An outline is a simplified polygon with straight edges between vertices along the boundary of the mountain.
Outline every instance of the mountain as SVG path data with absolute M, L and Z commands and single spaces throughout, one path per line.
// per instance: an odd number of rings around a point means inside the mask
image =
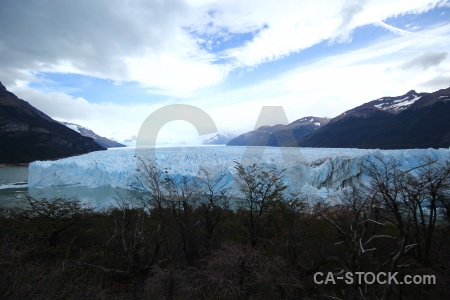
M 112 132 L 108 139 L 119 143 L 124 145 L 127 147 L 133 147 L 136 145 L 137 139 L 137 134 L 133 132 Z
M 301 147 L 343 147 L 366 148 L 395 149 L 418 148 L 446 148 L 450 146 L 450 87 L 431 93 L 418 93 L 412 90 L 404 95 L 396 97 L 386 97 L 371 101 L 348 111 L 331 120 L 327 125 L 309 136 L 301 142 Z
M 126 146 L 122 144 L 104 137 L 98 135 L 92 131 L 92 130 L 77 124 L 67 122 L 63 122 L 61 123 L 84 136 L 92 138 L 96 143 L 105 148 L 122 147 L 126 147 Z
M 240 135 L 226 144 L 229 146 L 286 146 L 284 147 L 293 146 L 298 146 L 299 141 L 321 127 L 328 123 L 330 119 L 309 116 L 295 121 L 287 125 L 262 126 L 255 130 Z
M 229 141 L 235 137 L 234 135 L 222 134 L 219 133 L 210 138 L 205 140 L 203 140 L 202 144 L 205 145 L 224 145 L 228 143 Z
M 297 120 L 276 130 L 273 134 L 271 134 L 268 140 L 268 146 L 296 147 L 298 147 L 300 142 L 306 137 L 328 123 L 331 120 L 327 118 L 322 118 L 309 116 Z
M 384 97 L 371 101 L 352 109 L 345 112 L 330 121 L 333 122 L 351 117 L 368 117 L 377 112 L 382 111 L 393 114 L 397 114 L 407 109 L 418 100 L 428 93 L 418 93 L 412 90 L 404 95 L 395 97 Z
M 268 145 L 269 138 L 273 133 L 284 125 L 279 124 L 272 126 L 262 126 L 254 130 L 240 135 L 230 140 L 226 145 L 229 146 L 264 146 Z
M 10 92 L 0 83 L 0 163 L 25 163 L 37 160 L 45 160 L 58 158 L 81 154 L 106 149 L 99 145 L 91 138 L 85 137 L 54 120 L 25 101 Z

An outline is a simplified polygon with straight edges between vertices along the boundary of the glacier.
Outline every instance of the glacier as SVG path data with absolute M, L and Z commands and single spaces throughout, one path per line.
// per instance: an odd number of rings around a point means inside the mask
M 153 163 L 173 177 L 197 177 L 202 176 L 201 169 L 205 170 L 210 174 L 224 174 L 224 184 L 231 189 L 232 194 L 238 199 L 241 195 L 234 179 L 236 162 L 240 162 L 245 165 L 255 162 L 269 168 L 285 169 L 283 180 L 290 190 L 294 192 L 300 192 L 312 201 L 327 198 L 337 193 L 346 187 L 368 182 L 368 164 L 377 163 L 379 158 L 385 159 L 394 158 L 400 168 L 406 170 L 414 168 L 430 160 L 436 160 L 442 163 L 450 163 L 450 149 L 369 150 L 364 149 L 300 148 L 200 146 L 194 147 L 158 148 L 150 152 Z M 29 164 L 28 188 L 41 189 L 48 187 L 68 186 L 73 187 L 108 187 L 126 189 L 130 189 L 136 177 L 141 176 L 138 171 L 140 159 L 146 160 L 145 152 L 138 152 L 133 148 L 121 148 L 104 151 L 100 151 L 53 161 L 37 161 Z

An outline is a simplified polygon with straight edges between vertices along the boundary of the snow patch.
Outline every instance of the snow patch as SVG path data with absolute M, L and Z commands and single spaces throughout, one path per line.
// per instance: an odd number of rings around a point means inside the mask
M 74 124 L 65 124 L 67 127 L 79 133 L 81 133 L 78 126 Z
M 409 99 L 409 96 L 399 99 L 393 101 L 393 104 L 389 105 L 388 103 L 375 104 L 374 106 L 378 108 L 378 109 L 387 110 L 401 111 L 406 109 L 422 97 L 417 95 L 416 95 L 411 99 Z M 379 101 L 383 100 L 383 98 L 382 97 Z
M 383 109 L 384 102 L 383 104 L 379 104 L 373 105 L 376 107 L 380 109 Z

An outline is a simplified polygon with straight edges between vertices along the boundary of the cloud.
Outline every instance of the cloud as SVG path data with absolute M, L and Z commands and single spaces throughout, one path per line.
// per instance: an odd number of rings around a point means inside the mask
M 198 89 L 207 87 L 216 84 L 224 79 L 229 70 L 228 66 L 215 65 L 197 58 L 191 58 L 190 60 L 182 59 L 176 56 L 165 54 L 149 54 L 141 57 L 131 57 L 126 59 L 129 69 L 130 79 L 141 83 L 145 86 L 153 89 L 149 89 L 150 93 L 179 97 L 187 97 Z
M 435 90 L 445 87 L 449 86 L 450 78 L 450 70 L 446 75 L 442 74 L 435 77 L 421 84 L 424 88 Z
M 190 80 L 191 89 L 199 88 L 222 80 L 223 72 L 210 63 L 211 56 L 199 50 L 196 43 L 183 28 L 184 22 L 190 22 L 192 14 L 190 6 L 180 0 L 155 1 L 133 0 L 129 1 L 113 0 L 83 0 L 75 1 L 63 0 L 55 2 L 51 0 L 33 1 L 24 1 L 4 0 L 0 12 L 0 63 L 5 77 L 20 78 L 19 70 L 30 73 L 37 72 L 55 72 L 80 74 L 118 81 L 136 81 L 148 86 L 163 89 L 171 88 Z M 192 83 L 192 72 L 207 73 L 203 78 L 208 82 L 197 81 Z M 169 84 L 160 77 L 166 77 L 168 72 L 178 76 Z M 185 72 L 177 72 L 178 67 Z M 141 64 L 140 70 L 135 64 Z
M 59 119 L 70 120 L 76 119 L 87 120 L 95 115 L 95 109 L 88 101 L 80 97 L 75 98 L 63 93 L 57 92 L 43 93 L 29 88 L 25 86 L 21 87 L 16 87 L 9 90 L 14 93 L 19 97 L 25 100 L 38 109 L 44 112 L 53 118 Z
M 260 1 L 237 1 L 229 0 L 224 6 L 223 2 L 208 5 L 209 12 L 214 10 L 214 14 L 205 14 L 197 26 L 197 31 L 202 32 L 220 31 L 226 28 L 229 33 L 257 32 L 253 39 L 240 46 L 223 51 L 222 56 L 232 61 L 235 66 L 242 67 L 254 67 L 266 62 L 276 60 L 307 48 L 326 40 L 342 42 L 349 41 L 351 32 L 358 27 L 379 22 L 406 13 L 422 13 L 442 4 L 442 0 L 423 1 L 419 0 L 409 1 L 368 0 L 362 1 L 327 1 L 289 0 L 283 1 L 283 6 L 277 1 L 265 1 L 263 6 Z
M 342 32 L 338 39 L 339 43 L 340 42 L 350 41 L 350 33 L 353 28 L 351 25 L 352 21 L 357 14 L 363 11 L 364 6 L 367 0 L 346 0 L 341 10 L 340 14 L 342 18 L 342 21 L 339 28 Z
M 382 96 L 399 95 L 413 88 L 424 87 L 428 92 L 443 84 L 450 74 L 448 59 L 450 24 L 439 24 L 434 28 L 414 33 L 399 31 L 386 23 L 389 18 L 409 14 L 419 14 L 446 3 L 440 0 L 393 1 L 389 0 L 334 0 L 326 1 L 292 0 L 278 1 L 242 0 L 176 0 L 156 1 L 134 0 L 22 1 L 4 0 L 0 12 L 0 80 L 10 89 L 52 117 L 85 125 L 106 136 L 109 132 L 136 131 L 145 118 L 156 109 L 168 103 L 165 97 L 177 97 L 177 101 L 196 105 L 211 114 L 220 130 L 238 133 L 253 129 L 262 105 L 283 105 L 290 121 L 309 115 L 333 117 L 347 109 Z M 39 92 L 27 87 L 28 82 L 39 79 L 34 76 L 40 72 L 54 72 L 79 74 L 116 81 L 135 81 L 145 88 L 149 94 L 162 96 L 157 104 L 131 104 L 128 98 L 121 104 L 91 104 L 90 99 L 76 98 L 63 93 Z M 283 73 L 270 73 L 269 79 L 238 88 L 227 82 L 220 86 L 233 70 L 242 71 L 288 56 L 327 40 L 341 42 L 350 41 L 353 29 L 369 24 L 380 24 L 394 32 L 396 36 L 375 41 L 365 48 L 324 57 L 314 62 L 300 61 L 289 66 L 290 70 Z M 187 126 L 175 122 L 163 130 L 162 135 L 181 138 L 189 134 L 183 131 Z M 227 47 L 204 47 L 216 37 L 220 41 L 234 40 Z M 249 76 L 260 76 L 256 67 L 254 73 L 248 72 Z M 422 72 L 411 72 L 412 68 L 419 68 Z
M 380 97 L 401 95 L 412 89 L 422 92 L 430 92 L 449 86 L 450 62 L 444 61 L 436 68 L 430 68 L 421 72 L 415 72 L 399 67 L 407 62 L 411 61 L 431 49 L 441 48 L 448 49 L 450 42 L 450 24 L 442 27 L 420 32 L 422 35 L 399 36 L 384 40 L 356 51 L 348 52 L 332 55 L 320 60 L 307 64 L 303 64 L 283 73 L 253 85 L 227 91 L 219 95 L 214 95 L 214 99 L 219 103 L 223 103 L 219 108 L 215 108 L 205 100 L 197 102 L 200 107 L 204 107 L 210 111 L 219 128 L 226 129 L 232 132 L 242 132 L 252 130 L 262 106 L 267 105 L 282 105 L 290 122 L 303 117 L 311 115 L 321 117 L 334 117 L 349 109 Z
M 125 1 L 119 0 L 59 0 L 24 1 L 4 0 L 0 12 L 0 63 L 3 75 L 14 79 L 5 78 L 1 80 L 13 82 L 16 78 L 27 79 L 24 75 L 36 72 L 53 72 L 74 73 L 119 81 L 134 81 L 165 94 L 182 94 L 218 84 L 224 80 L 233 67 L 252 67 L 290 55 L 328 39 L 347 38 L 353 29 L 404 13 L 418 13 L 428 10 L 446 1 L 436 0 L 390 1 L 384 0 L 309 1 L 305 0 L 267 1 L 251 0 L 246 1 L 234 0 L 221 1 L 205 0 L 176 0 L 156 1 L 134 0 Z M 231 36 L 241 34 L 251 34 L 251 38 L 219 53 L 209 52 L 202 45 L 198 35 L 214 36 L 224 34 Z
M 79 97 L 73 97 L 64 93 L 56 92 L 45 93 L 34 90 L 26 86 L 10 88 L 10 91 L 56 120 L 72 122 L 89 128 L 93 130 L 98 134 L 110 138 L 123 139 L 138 135 L 139 130 L 147 117 L 156 110 L 171 103 L 167 102 L 163 102 L 154 104 L 121 104 L 105 103 L 95 104 L 89 103 L 86 99 Z M 158 144 L 199 144 L 199 139 L 196 129 L 187 122 L 178 121 L 174 121 L 165 125 L 159 133 L 157 140 Z
M 450 51 L 450 24 L 438 28 L 422 31 L 420 35 L 403 35 L 381 41 L 356 51 L 335 54 L 311 63 L 299 65 L 283 73 L 274 74 L 267 79 L 242 87 L 213 90 L 208 93 L 189 99 L 189 103 L 202 109 L 211 115 L 220 132 L 242 133 L 253 129 L 262 106 L 282 105 L 290 122 L 306 116 L 334 117 L 346 110 L 379 97 L 400 95 L 412 89 L 422 92 L 430 92 L 448 86 L 450 71 L 450 62 L 445 60 L 435 67 L 416 72 L 401 67 L 427 53 L 436 53 L 428 49 L 444 49 L 443 53 Z M 111 136 L 111 132 L 126 132 L 136 135 L 144 119 L 159 107 L 174 103 L 163 100 L 153 104 L 133 104 L 129 103 L 117 104 L 106 103 L 98 104 L 89 103 L 87 99 L 72 97 L 63 93 L 45 93 L 36 91 L 24 85 L 12 88 L 5 84 L 12 91 L 52 117 L 86 126 L 105 136 Z M 185 122 L 179 121 L 166 125 L 161 132 L 161 142 L 192 141 L 198 137 L 194 128 Z M 169 72 L 165 80 L 169 80 Z
M 446 58 L 448 53 L 446 52 L 441 52 L 427 51 L 422 54 L 418 56 L 407 62 L 401 66 L 402 68 L 407 70 L 410 69 L 416 69 L 414 68 L 425 70 L 431 67 L 437 66 L 438 65 L 442 63 Z
M 350 24 L 354 17 L 356 15 L 360 12 L 363 11 L 364 5 L 367 1 L 368 0 L 357 1 L 359 0 L 346 0 L 341 10 L 342 22 L 340 27 L 344 27 Z

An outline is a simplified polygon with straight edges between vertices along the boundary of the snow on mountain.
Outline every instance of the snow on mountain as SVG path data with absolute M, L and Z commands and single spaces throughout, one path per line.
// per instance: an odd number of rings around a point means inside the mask
M 203 140 L 202 143 L 204 145 L 224 145 L 228 143 L 231 139 L 235 137 L 234 135 L 224 134 L 217 133 L 217 134 L 213 136 L 210 138 Z
M 395 97 L 384 97 L 371 101 L 347 111 L 331 120 L 328 124 L 308 136 L 299 143 L 302 147 L 341 147 L 395 149 L 422 148 L 447 148 L 450 144 L 450 103 L 450 87 L 430 93 L 418 93 L 412 90 L 403 95 Z
M 412 106 L 413 104 L 428 93 L 418 93 L 412 90 L 405 94 L 405 95 L 393 97 L 383 97 L 363 104 L 347 111 L 336 117 L 329 123 L 333 123 L 339 120 L 346 119 L 350 117 L 366 118 L 372 116 L 378 112 L 382 111 L 396 115 Z
M 224 182 L 237 198 L 241 195 L 233 178 L 235 171 L 235 161 L 251 163 L 242 159 L 246 150 L 251 162 L 257 162 L 266 167 L 286 168 L 284 180 L 292 191 L 300 191 L 312 201 L 337 193 L 344 187 L 357 185 L 368 180 L 368 164 L 378 162 L 378 157 L 385 159 L 393 157 L 404 170 L 416 167 L 429 159 L 437 160 L 444 163 L 450 162 L 450 149 L 379 150 L 316 148 L 278 148 L 266 147 L 263 156 L 258 154 L 261 148 L 257 147 L 226 147 L 203 147 L 163 148 L 155 150 L 155 162 L 162 170 L 166 170 L 172 177 L 177 178 L 181 176 L 198 177 L 201 168 L 205 168 L 210 174 L 225 174 Z M 119 187 L 127 189 L 132 184 L 139 166 L 136 162 L 136 150 L 128 148 L 89 153 L 81 156 L 67 158 L 54 161 L 39 161 L 31 163 L 29 167 L 29 187 L 38 188 L 53 186 Z
M 98 144 L 106 148 L 120 147 L 124 147 L 126 146 L 116 141 L 105 138 L 98 135 L 90 129 L 77 124 L 66 122 L 62 122 L 62 124 L 84 136 L 92 138 Z
M 136 133 L 124 132 L 113 132 L 109 138 L 109 139 L 120 143 L 125 145 L 129 147 L 134 147 L 136 144 L 137 139 L 137 135 Z
M 69 128 L 79 133 L 80 133 L 80 131 L 79 127 L 81 127 L 81 126 L 76 124 L 65 122 L 61 122 Z
M 291 147 L 299 147 L 299 141 L 330 121 L 330 119 L 310 116 L 307 117 L 304 117 L 286 125 L 279 124 L 272 126 L 262 126 L 252 131 L 240 135 L 230 140 L 227 144 L 229 146 L 268 146 Z
M 416 101 L 420 99 L 428 93 L 418 93 L 414 90 L 412 90 L 407 93 L 401 96 L 391 97 L 383 97 L 366 103 L 360 106 L 361 107 L 366 108 L 370 107 L 374 107 L 378 109 L 392 113 L 397 114 L 405 110 L 413 105 Z
M 0 163 L 26 163 L 40 159 L 53 159 L 105 149 L 91 139 L 85 137 L 61 124 L 34 107 L 26 101 L 17 97 L 14 93 L 10 92 L 0 83 Z
M 373 106 L 386 111 L 397 112 L 399 112 L 405 110 L 422 97 L 423 96 L 416 94 L 413 90 L 406 95 L 406 96 L 399 99 L 397 98 L 391 97 L 381 98 L 374 101 L 378 102 L 377 104 L 373 104 Z

